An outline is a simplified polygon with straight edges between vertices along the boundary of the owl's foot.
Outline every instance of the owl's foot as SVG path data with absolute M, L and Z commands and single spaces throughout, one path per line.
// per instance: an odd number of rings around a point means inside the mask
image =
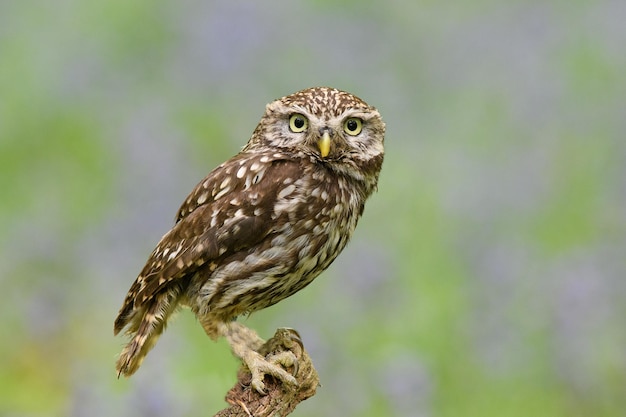
M 297 332 L 291 329 L 279 329 L 280 341 L 266 346 L 264 340 L 259 337 L 256 332 L 237 322 L 223 324 L 219 332 L 226 338 L 235 356 L 241 359 L 243 363 L 249 370 L 252 376 L 251 385 L 259 394 L 265 394 L 265 385 L 263 381 L 265 375 L 269 375 L 279 380 L 285 385 L 292 388 L 297 386 L 297 382 L 294 376 L 288 372 L 285 368 L 293 367 L 293 374 L 297 376 L 298 364 L 296 356 L 290 349 L 294 347 L 294 343 L 298 343 L 302 349 L 302 343 Z
M 297 386 L 297 382 L 294 376 L 293 376 L 282 367 L 294 367 L 297 373 L 297 361 L 295 356 L 292 352 L 286 351 L 270 356 L 266 359 L 260 354 L 249 349 L 242 358 L 243 362 L 250 371 L 252 375 L 251 385 L 255 390 L 261 394 L 266 394 L 265 389 L 265 385 L 263 381 L 265 375 L 270 375 L 278 379 L 287 386 L 293 388 Z

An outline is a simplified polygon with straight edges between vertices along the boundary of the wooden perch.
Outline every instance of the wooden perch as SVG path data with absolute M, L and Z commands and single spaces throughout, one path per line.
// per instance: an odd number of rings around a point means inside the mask
M 281 328 L 277 330 L 274 336 L 270 339 L 259 349 L 259 353 L 267 358 L 271 355 L 289 350 L 297 357 L 297 365 L 285 369 L 296 378 L 299 385 L 295 388 L 285 387 L 281 382 L 268 375 L 264 379 L 266 395 L 262 395 L 250 386 L 251 374 L 244 365 L 238 371 L 238 381 L 226 395 L 226 400 L 231 406 L 218 412 L 214 417 L 258 417 L 285 416 L 291 413 L 300 402 L 315 395 L 319 382 L 318 374 L 314 368 L 310 358 L 304 349 L 302 342 L 298 333 L 292 329 Z

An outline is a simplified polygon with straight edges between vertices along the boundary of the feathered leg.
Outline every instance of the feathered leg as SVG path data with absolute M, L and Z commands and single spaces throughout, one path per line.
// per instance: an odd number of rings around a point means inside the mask
M 229 344 L 234 355 L 240 359 L 250 371 L 252 375 L 251 386 L 261 394 L 265 394 L 263 379 L 265 375 L 270 375 L 278 379 L 288 386 L 295 387 L 297 383 L 296 379 L 281 366 L 289 367 L 293 365 L 297 371 L 297 360 L 294 354 L 290 351 L 286 351 L 266 358 L 258 352 L 258 351 L 265 342 L 254 330 L 250 329 L 238 322 L 233 321 L 228 323 L 222 323 L 218 324 L 217 329 L 219 335 L 225 337 Z

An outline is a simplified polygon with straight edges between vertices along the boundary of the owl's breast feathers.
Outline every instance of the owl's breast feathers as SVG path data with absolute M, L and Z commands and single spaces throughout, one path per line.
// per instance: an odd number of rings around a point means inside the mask
M 247 312 L 266 307 L 292 294 L 305 286 L 332 262 L 348 241 L 362 211 L 365 199 L 372 190 L 365 191 L 351 183 L 352 177 L 338 176 L 322 164 L 311 164 L 309 160 L 288 158 L 279 153 L 241 153 L 218 167 L 197 185 L 179 209 L 174 227 L 162 238 L 131 288 L 115 323 L 116 333 L 125 326 L 130 316 L 162 291 L 171 286 L 180 286 L 183 292 L 191 285 L 202 300 L 189 300 L 193 310 L 223 308 L 236 302 Z M 281 283 L 272 287 L 273 294 L 255 293 L 255 288 L 267 288 L 266 281 L 281 279 Z M 199 302 L 207 305 L 194 308 L 193 304 Z M 249 297 L 241 304 L 241 297 Z M 232 311 L 236 315 L 244 311 Z

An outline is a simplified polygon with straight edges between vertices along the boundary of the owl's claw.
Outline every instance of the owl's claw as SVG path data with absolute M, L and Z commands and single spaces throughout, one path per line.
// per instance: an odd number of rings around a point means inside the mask
M 243 363 L 249 370 L 252 376 L 251 387 L 261 394 L 265 395 L 265 385 L 263 381 L 265 375 L 269 375 L 280 381 L 285 385 L 292 388 L 298 386 L 294 375 L 297 375 L 298 368 L 297 357 L 291 350 L 296 345 L 302 343 L 298 334 L 295 330 L 287 329 L 279 329 L 277 333 L 280 337 L 273 337 L 267 344 L 252 330 L 237 322 L 219 324 L 219 331 L 228 341 L 235 356 L 241 359 Z M 284 369 L 293 367 L 293 375 Z
M 279 364 L 285 367 L 289 367 L 293 366 L 293 377 L 296 377 L 298 374 L 298 361 L 294 353 L 290 351 L 283 351 L 269 357 L 268 360 L 270 363 Z
M 243 355 L 242 360 L 246 366 L 250 371 L 252 375 L 251 386 L 260 394 L 265 395 L 265 385 L 263 381 L 265 375 L 270 375 L 278 379 L 284 384 L 291 387 L 297 386 L 297 381 L 294 377 L 281 366 L 287 367 L 294 366 L 294 373 L 297 373 L 297 360 L 294 354 L 289 351 L 284 351 L 270 356 L 266 359 L 255 351 L 249 350 Z

